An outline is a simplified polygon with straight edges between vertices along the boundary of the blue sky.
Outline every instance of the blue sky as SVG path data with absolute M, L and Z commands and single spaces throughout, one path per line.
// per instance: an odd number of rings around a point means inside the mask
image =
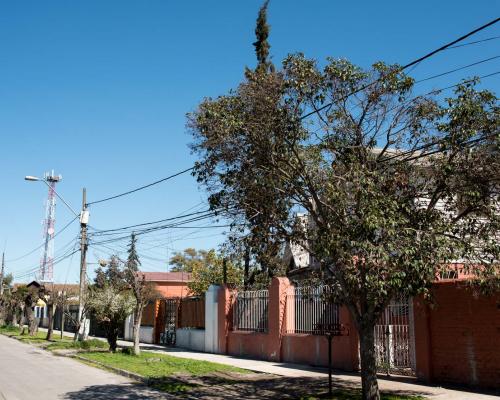
M 255 65 L 253 49 L 254 23 L 261 1 L 106 1 L 88 0 L 83 2 L 51 1 L 2 2 L 0 6 L 0 175 L 2 184 L 0 214 L 0 248 L 5 246 L 7 261 L 22 255 L 42 243 L 43 204 L 47 191 L 43 183 L 29 183 L 22 180 L 26 174 L 41 175 L 53 168 L 64 177 L 57 189 L 75 209 L 81 206 L 81 187 L 87 187 L 89 202 L 145 184 L 191 166 L 194 160 L 187 146 L 190 140 L 185 128 L 185 113 L 194 109 L 203 98 L 225 93 L 242 79 L 244 67 Z M 327 56 L 344 57 L 365 68 L 377 60 L 406 63 L 498 16 L 500 9 L 498 1 L 388 1 L 344 2 L 320 0 L 272 0 L 269 9 L 271 53 L 277 65 L 288 53 L 300 51 L 323 62 Z M 104 229 L 175 216 L 205 200 L 205 194 L 188 174 L 144 191 L 91 208 L 91 225 Z M 206 248 L 217 246 L 223 239 L 221 229 L 178 233 L 172 230 L 143 240 L 139 247 L 145 270 L 166 270 L 166 261 L 173 251 L 187 247 Z M 411 74 L 418 79 L 498 55 L 499 39 L 481 44 L 447 51 L 419 65 Z M 455 83 L 461 78 L 499 71 L 499 59 L 418 86 L 418 92 Z M 77 281 L 79 254 L 55 266 L 55 281 Z M 56 257 L 70 247 L 79 230 L 76 222 L 56 238 Z M 40 255 L 38 251 L 27 257 L 7 263 L 7 270 L 18 274 L 37 265 Z M 59 201 L 57 209 L 56 231 L 73 217 Z M 499 24 L 469 39 L 474 40 L 500 35 Z M 89 262 L 108 255 L 111 250 L 90 248 Z M 498 75 L 484 81 L 484 86 L 499 93 Z

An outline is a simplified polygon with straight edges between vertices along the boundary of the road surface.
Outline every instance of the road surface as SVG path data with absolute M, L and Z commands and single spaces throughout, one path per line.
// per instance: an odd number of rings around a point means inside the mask
M 84 400 L 111 399 L 115 400 L 163 399 L 168 397 L 151 390 L 128 379 L 68 358 L 55 356 L 44 350 L 39 349 L 10 338 L 0 335 L 0 400 L 35 400 L 73 399 Z

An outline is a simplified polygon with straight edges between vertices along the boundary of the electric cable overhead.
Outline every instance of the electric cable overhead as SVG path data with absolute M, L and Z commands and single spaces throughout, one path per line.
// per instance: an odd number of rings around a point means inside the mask
M 100 203 L 118 198 L 124 196 L 131 194 L 158 184 L 178 176 L 190 171 L 194 169 L 194 167 L 191 167 L 186 169 L 169 176 L 156 181 L 151 183 L 123 193 L 95 201 L 91 202 L 89 202 L 85 205 L 89 206 L 91 205 Z
M 26 257 L 32 254 L 36 251 L 42 248 L 45 244 L 45 242 L 44 242 L 29 252 L 21 256 L 11 259 L 5 261 L 8 262 L 14 262 Z M 76 216 L 70 221 L 60 230 L 54 235 L 54 238 L 58 236 L 60 234 L 72 224 L 79 216 Z
M 202 214 L 216 214 L 212 211 L 210 209 L 194 212 L 174 217 L 167 218 L 149 222 L 132 225 L 125 226 L 123 227 L 105 230 L 99 230 L 94 232 L 88 235 L 97 236 L 102 236 L 108 233 L 120 231 L 144 226 L 152 225 L 163 222 L 172 221 L 184 218 Z
M 497 18 L 479 27 L 456 39 L 430 52 L 425 55 L 402 66 L 397 69 L 400 71 L 402 71 L 423 61 L 431 57 L 440 52 L 445 50 L 471 36 L 499 22 L 500 18 Z M 332 106 L 333 102 L 330 102 L 300 117 L 300 121 L 327 108 Z M 381 77 L 376 80 L 372 82 L 368 83 L 344 96 L 346 98 L 368 88 L 377 82 L 383 77 Z
M 446 71 L 442 73 L 431 76 L 426 78 L 420 79 L 414 82 L 415 84 L 434 79 L 438 77 L 444 76 L 461 70 L 477 65 L 496 59 L 500 58 L 500 55 L 488 58 L 457 68 L 452 70 Z
M 463 47 L 476 44 L 494 40 L 499 39 L 500 39 L 500 36 L 493 36 L 495 37 L 491 37 L 480 40 L 475 41 L 466 43 L 459 45 L 451 46 L 446 49 L 451 49 Z

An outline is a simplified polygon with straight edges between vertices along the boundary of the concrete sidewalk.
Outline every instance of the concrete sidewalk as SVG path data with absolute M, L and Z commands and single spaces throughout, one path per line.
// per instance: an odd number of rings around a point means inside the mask
M 281 363 L 241 358 L 225 355 L 199 352 L 173 347 L 167 347 L 153 344 L 141 343 L 140 346 L 142 350 L 160 353 L 188 359 L 213 362 L 228 365 L 261 373 L 271 374 L 289 378 L 323 378 L 327 379 L 328 373 L 326 369 L 303 365 L 287 363 Z M 474 400 L 499 400 L 498 396 L 466 391 L 468 389 L 460 390 L 443 388 L 439 386 L 427 385 L 418 382 L 415 378 L 401 377 L 392 377 L 388 378 L 380 376 L 379 381 L 380 390 L 412 392 L 419 393 L 432 399 L 455 400 L 469 399 Z M 361 380 L 359 374 L 334 371 L 333 380 L 338 381 L 349 382 L 361 385 Z M 131 347 L 133 342 L 119 340 L 118 345 L 122 347 Z M 72 337 L 73 333 L 65 332 L 64 334 Z M 54 333 L 60 334 L 59 330 Z

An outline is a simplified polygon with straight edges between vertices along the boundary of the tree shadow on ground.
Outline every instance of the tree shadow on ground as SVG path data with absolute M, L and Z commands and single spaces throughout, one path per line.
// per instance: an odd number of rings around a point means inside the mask
M 141 384 L 127 384 L 115 385 L 112 384 L 108 385 L 97 385 L 89 386 L 81 390 L 67 393 L 63 399 L 72 400 L 136 400 L 151 399 L 155 400 L 164 399 L 171 399 L 175 397 L 166 393 L 162 393 Z
M 191 398 L 206 399 L 237 399 L 241 398 L 250 399 L 302 399 L 314 397 L 325 398 L 325 395 L 328 391 L 328 381 L 323 378 L 289 378 L 279 377 L 244 380 L 237 380 L 223 379 L 215 377 L 197 377 L 195 381 L 200 385 L 191 388 L 186 394 Z M 340 381 L 342 382 L 334 382 L 333 387 L 334 394 L 338 392 L 339 398 L 346 399 L 356 399 L 360 397 L 360 392 L 359 385 L 354 382 Z M 384 391 L 384 394 L 388 394 L 400 396 L 425 396 L 430 394 L 424 390 L 420 391 L 406 391 L 399 390 L 395 391 Z M 180 393 L 179 398 L 184 397 Z

